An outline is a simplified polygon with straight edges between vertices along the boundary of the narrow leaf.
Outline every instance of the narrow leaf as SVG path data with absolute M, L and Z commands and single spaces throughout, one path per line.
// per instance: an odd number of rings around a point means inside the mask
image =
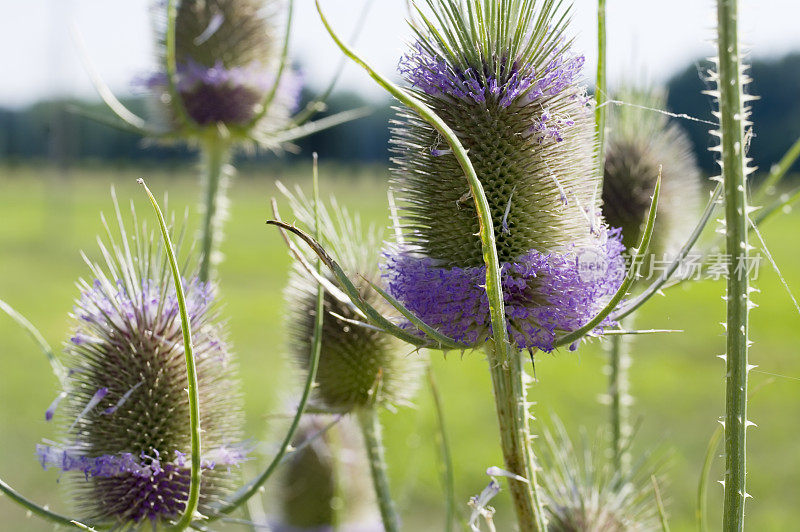
M 175 525 L 175 529 L 182 530 L 189 526 L 195 516 L 199 501 L 201 476 L 201 442 L 200 409 L 198 391 L 198 383 L 191 334 L 191 327 L 186 306 L 184 291 L 180 272 L 167 225 L 158 203 L 141 177 L 137 182 L 142 185 L 152 205 L 159 223 L 163 243 L 166 250 L 173 278 L 179 310 L 184 344 L 185 363 L 186 363 L 189 405 L 191 442 L 191 463 L 189 493 L 184 512 L 180 519 Z

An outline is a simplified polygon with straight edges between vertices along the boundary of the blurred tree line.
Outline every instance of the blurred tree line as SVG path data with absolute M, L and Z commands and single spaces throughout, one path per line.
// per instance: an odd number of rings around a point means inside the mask
M 49 160 L 66 170 L 71 164 L 88 161 L 155 164 L 193 159 L 192 151 L 181 145 L 168 145 L 144 141 L 137 135 L 99 123 L 74 112 L 74 108 L 78 106 L 95 114 L 110 115 L 101 103 L 62 101 L 41 102 L 22 109 L 0 109 L 0 160 L 10 164 Z M 757 60 L 752 63 L 751 75 L 755 79 L 749 91 L 760 98 L 752 103 L 753 120 L 756 124 L 750 153 L 759 169 L 766 170 L 779 159 L 800 134 L 800 52 L 779 59 Z M 289 160 L 317 151 L 323 158 L 345 162 L 387 162 L 389 132 L 387 126 L 393 115 L 389 102 L 370 104 L 354 93 L 338 93 L 329 98 L 327 111 L 322 116 L 366 105 L 374 110 L 369 116 L 308 137 L 298 143 L 299 153 L 277 154 Z M 714 121 L 712 98 L 702 92 L 713 88 L 705 79 L 710 64 L 702 61 L 689 66 L 667 81 L 669 111 L 686 114 L 707 121 Z M 690 135 L 700 164 L 707 173 L 717 172 L 713 155 L 708 150 L 710 125 L 681 119 L 681 124 Z M 147 115 L 147 97 L 129 98 L 124 103 L 141 116 Z M 246 156 L 249 160 L 261 161 L 276 157 L 274 153 L 262 152 Z M 304 93 L 304 103 L 314 94 Z M 800 171 L 800 163 L 793 170 Z

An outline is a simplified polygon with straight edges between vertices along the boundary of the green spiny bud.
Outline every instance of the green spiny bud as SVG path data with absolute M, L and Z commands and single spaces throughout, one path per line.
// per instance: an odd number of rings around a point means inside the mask
M 627 476 L 621 476 L 618 471 L 614 471 L 603 455 L 606 448 L 603 444 L 575 447 L 560 421 L 556 418 L 553 429 L 546 428 L 536 446 L 542 465 L 538 479 L 543 489 L 549 530 L 556 532 L 620 532 L 660 530 L 657 504 L 653 494 L 650 478 L 659 465 L 649 460 L 641 460 Z
M 342 301 L 326 290 L 324 297 L 325 314 L 323 323 L 322 344 L 315 389 L 316 399 L 324 407 L 335 411 L 348 412 L 363 407 L 386 404 L 408 404 L 416 392 L 423 367 L 422 361 L 417 353 L 403 353 L 396 339 L 387 333 L 356 322 L 363 321 L 349 301 Z M 374 230 L 364 233 L 357 217 L 353 219 L 333 202 L 335 221 L 324 207 L 320 205 L 322 240 L 359 289 L 362 296 L 368 303 L 385 313 L 389 311 L 389 305 L 370 287 L 369 282 L 380 283 L 380 275 L 377 267 L 380 249 L 380 235 Z M 295 264 L 286 293 L 286 299 L 289 312 L 290 351 L 302 367 L 309 362 L 315 320 L 317 284 L 300 265 Z M 284 189 L 297 219 L 310 228 L 314 227 L 313 205 L 298 191 L 296 196 Z

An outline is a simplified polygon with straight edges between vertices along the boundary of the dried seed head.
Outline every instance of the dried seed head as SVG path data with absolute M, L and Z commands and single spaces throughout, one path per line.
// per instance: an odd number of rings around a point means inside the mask
M 307 532 L 331 529 L 338 524 L 347 530 L 378 530 L 380 518 L 376 511 L 362 439 L 357 427 L 351 419 L 345 418 L 319 436 L 330 421 L 319 417 L 305 417 L 297 433 L 295 446 L 303 446 L 289 458 L 283 472 L 280 498 L 282 522 L 274 528 L 284 532 Z M 368 527 L 369 523 L 377 526 Z
M 326 290 L 324 297 L 325 314 L 323 324 L 321 352 L 316 382 L 316 400 L 328 409 L 343 412 L 376 404 L 409 404 L 417 389 L 424 364 L 419 353 L 404 352 L 394 337 L 382 331 L 355 322 L 364 322 L 349 302 L 343 302 Z M 366 301 L 380 310 L 388 313 L 389 307 L 376 292 L 370 288 L 369 282 L 378 283 L 380 279 L 377 269 L 380 237 L 374 230 L 367 233 L 361 230 L 360 220 L 351 218 L 333 202 L 332 207 L 335 219 L 321 206 L 322 240 L 357 287 Z M 290 351 L 302 367 L 308 364 L 315 320 L 317 284 L 300 265 L 295 264 L 286 293 L 286 300 L 289 312 Z M 314 228 L 313 205 L 298 189 L 296 195 L 284 190 L 291 203 L 296 218 L 309 228 Z
M 660 530 L 658 511 L 650 480 L 651 476 L 661 465 L 651 460 L 641 460 L 628 476 L 620 476 L 602 455 L 606 448 L 604 437 L 598 437 L 597 442 L 590 448 L 585 445 L 575 448 L 560 420 L 555 419 L 553 428 L 543 430 L 542 438 L 537 439 L 537 454 L 541 459 L 542 465 L 538 479 L 541 484 L 548 521 L 548 529 L 557 532 L 619 532 Z
M 694 216 L 701 204 L 700 173 L 688 138 L 683 130 L 658 111 L 666 107 L 666 96 L 662 91 L 626 88 L 618 92 L 617 99 L 633 105 L 622 105 L 613 109 L 610 115 L 610 132 L 608 136 L 603 187 L 603 213 L 610 226 L 622 228 L 623 243 L 628 247 L 634 247 L 640 238 L 642 228 L 646 220 L 655 184 L 661 167 L 662 183 L 657 218 L 649 253 L 656 256 L 675 253 L 693 227 Z
M 498 254 L 502 267 L 510 334 L 518 347 L 551 348 L 557 331 L 569 330 L 586 322 L 621 282 L 618 236 L 608 231 L 598 216 L 600 179 L 591 101 L 578 81 L 584 58 L 573 53 L 555 2 L 504 3 L 486 13 L 478 0 L 465 1 L 457 10 L 451 3 L 438 0 L 430 3 L 435 15 L 413 24 L 418 39 L 400 63 L 400 70 L 416 95 L 433 109 L 455 132 L 468 152 L 487 197 L 493 221 Z M 390 251 L 386 274 L 392 294 L 427 322 L 459 340 L 478 345 L 490 334 L 488 304 L 481 292 L 485 274 L 477 213 L 465 176 L 456 159 L 434 129 L 408 110 L 400 110 L 393 131 L 394 170 L 391 185 L 400 206 L 400 222 L 408 243 Z M 583 276 L 580 271 L 582 256 L 593 264 L 591 275 Z
M 47 442 L 36 447 L 43 468 L 56 467 L 68 474 L 78 510 L 89 522 L 125 526 L 158 526 L 181 516 L 188 494 L 190 471 L 190 451 L 189 408 L 182 333 L 175 290 L 163 248 L 144 227 L 128 237 L 120 219 L 120 240 L 116 242 L 109 231 L 109 243 L 100 245 L 107 267 L 88 261 L 93 281 L 79 281 L 80 294 L 73 313 L 74 333 L 66 344 L 64 361 L 69 373 L 63 388 L 65 408 L 61 423 L 64 432 L 60 443 Z M 186 301 L 192 330 L 198 380 L 203 438 L 201 513 L 232 491 L 234 476 L 230 469 L 245 459 L 246 452 L 241 443 L 242 413 L 236 369 L 214 301 L 213 287 L 187 273 L 184 282 Z M 51 418 L 55 405 L 46 414 Z
M 179 3 L 176 21 L 176 39 L 177 89 L 188 117 L 198 126 L 223 124 L 234 132 L 243 129 L 247 132 L 254 127 L 261 129 L 277 129 L 286 123 L 300 96 L 301 82 L 299 76 L 287 68 L 281 77 L 268 110 L 259 124 L 254 124 L 274 86 L 277 77 L 282 45 L 279 38 L 278 23 L 283 16 L 285 4 L 280 0 L 186 0 Z M 162 72 L 150 78 L 147 83 L 158 95 L 161 100 L 170 103 L 166 93 L 167 81 L 164 68 Z M 165 65 L 164 31 L 159 31 L 162 61 Z M 163 17 L 166 2 L 161 2 L 154 8 L 159 19 Z M 173 109 L 168 112 L 168 122 L 173 122 L 178 110 Z

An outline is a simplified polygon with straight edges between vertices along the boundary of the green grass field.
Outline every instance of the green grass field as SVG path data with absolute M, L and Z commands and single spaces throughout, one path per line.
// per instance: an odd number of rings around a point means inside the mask
M 34 322 L 55 347 L 69 337 L 67 316 L 77 292 L 73 282 L 88 273 L 78 251 L 98 258 L 95 235 L 102 231 L 98 212 L 111 210 L 110 185 L 114 185 L 121 201 L 135 200 L 140 217 L 152 217 L 136 178 L 143 174 L 158 197 L 168 190 L 170 206 L 181 213 L 187 206 L 195 223 L 194 206 L 200 194 L 190 167 L 136 173 L 128 169 L 102 168 L 75 170 L 69 179 L 58 179 L 49 168 L 0 168 L 0 296 Z M 697 483 L 705 449 L 724 407 L 724 366 L 717 356 L 724 352 L 722 282 L 702 282 L 676 288 L 652 302 L 639 314 L 638 327 L 680 329 L 684 333 L 636 337 L 632 374 L 633 414 L 640 419 L 636 450 L 658 447 L 670 453 L 665 491 L 673 531 L 694 530 Z M 290 261 L 278 232 L 264 225 L 276 178 L 308 186 L 311 166 L 250 169 L 237 178 L 231 191 L 232 205 L 221 269 L 222 289 L 232 340 L 240 361 L 246 398 L 247 434 L 257 440 L 280 433 L 283 410 L 297 387 L 284 355 L 284 305 L 282 293 Z M 760 366 L 751 375 L 750 419 L 759 426 L 749 432 L 747 525 L 750 531 L 795 530 L 800 519 L 800 383 L 800 317 L 768 264 L 762 263 L 754 302 L 751 363 Z M 40 503 L 67 513 L 66 497 L 56 471 L 42 471 L 34 455 L 34 445 L 44 438 L 55 438 L 54 427 L 44 422 L 44 412 L 56 394 L 56 382 L 45 359 L 26 335 L 4 316 L 0 320 L 0 477 Z M 483 354 L 431 354 L 443 397 L 455 462 L 457 496 L 463 511 L 470 496 L 479 493 L 489 479 L 483 474 L 488 466 L 502 465 L 487 368 Z M 390 470 L 407 530 L 442 530 L 443 502 L 433 435 L 435 426 L 429 393 L 423 388 L 416 408 L 384 413 Z M 606 422 L 606 410 L 597 401 L 605 386 L 604 363 L 599 341 L 571 353 L 537 354 L 536 383 L 530 392 L 540 419 L 557 413 L 576 437 L 582 425 L 592 434 Z M 332 168 L 321 166 L 322 194 L 331 193 L 366 220 L 386 225 L 385 168 Z M 790 214 L 770 222 L 763 232 L 789 285 L 800 288 L 800 256 L 796 247 L 800 215 Z M 48 530 L 52 527 L 31 517 L 7 500 L 0 498 L 0 530 Z M 711 529 L 719 529 L 722 489 L 712 481 L 709 500 Z M 494 500 L 499 531 L 510 531 L 507 493 Z M 260 454 L 250 465 L 251 473 L 270 459 Z M 721 462 L 717 459 L 711 479 L 721 479 Z

